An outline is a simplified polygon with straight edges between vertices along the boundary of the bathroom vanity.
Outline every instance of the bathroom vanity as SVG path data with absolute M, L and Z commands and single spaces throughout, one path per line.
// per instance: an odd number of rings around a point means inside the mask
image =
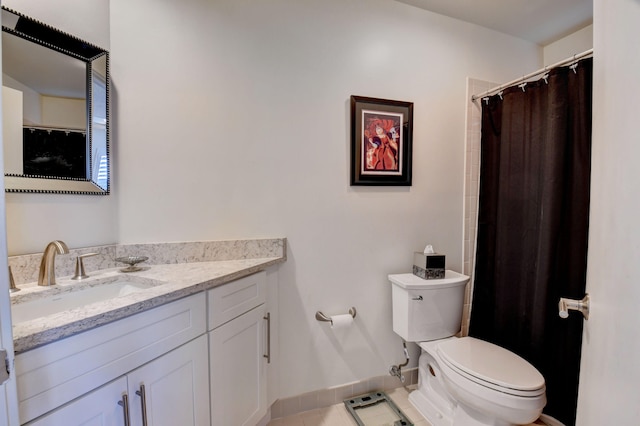
M 126 277 L 128 285 L 145 284 L 141 290 L 128 290 L 124 294 L 62 312 L 51 313 L 41 318 L 27 319 L 14 324 L 16 355 L 15 365 L 21 423 L 31 425 L 78 425 L 97 420 L 101 425 L 206 425 L 255 424 L 266 415 L 268 407 L 276 398 L 275 383 L 268 383 L 268 377 L 275 374 L 277 341 L 277 270 L 274 266 L 285 261 L 285 240 L 281 239 L 275 252 L 239 255 L 237 260 L 205 260 L 150 265 L 135 273 L 123 274 L 116 268 L 94 271 L 86 281 L 71 283 L 66 278 L 59 279 L 55 291 L 64 298 L 70 286 L 81 287 L 97 283 L 94 287 L 113 285 Z M 23 302 L 38 297 L 28 294 L 52 290 L 23 286 Z M 59 255 L 59 269 L 66 270 L 68 260 Z M 220 258 L 222 250 L 211 250 Z M 155 255 L 152 259 L 159 260 L 163 255 Z

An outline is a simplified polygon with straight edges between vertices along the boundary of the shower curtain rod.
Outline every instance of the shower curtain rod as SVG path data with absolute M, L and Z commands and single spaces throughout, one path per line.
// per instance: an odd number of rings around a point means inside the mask
M 501 85 L 477 95 L 472 95 L 471 99 L 472 103 L 479 99 L 481 99 L 491 94 L 497 93 L 506 88 L 514 86 L 534 77 L 545 73 L 554 68 L 574 62 L 578 61 L 578 60 L 593 54 L 593 49 L 590 49 L 582 53 L 578 54 L 549 66 L 546 66 L 542 69 L 526 75 L 507 83 Z
M 69 128 L 52 126 L 40 125 L 25 125 L 27 124 L 23 125 L 23 129 L 42 130 L 49 131 L 53 130 L 69 132 L 80 133 L 86 133 L 86 129 L 80 128 Z

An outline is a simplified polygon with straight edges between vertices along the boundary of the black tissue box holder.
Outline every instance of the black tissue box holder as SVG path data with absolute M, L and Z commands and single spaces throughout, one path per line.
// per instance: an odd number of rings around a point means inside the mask
M 445 277 L 445 256 L 437 253 L 431 253 L 427 254 L 419 252 L 415 252 L 414 255 L 413 274 L 424 279 L 440 279 Z

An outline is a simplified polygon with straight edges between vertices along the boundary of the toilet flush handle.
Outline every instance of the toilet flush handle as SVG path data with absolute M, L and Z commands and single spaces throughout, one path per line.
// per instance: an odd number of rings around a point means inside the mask
M 559 316 L 564 319 L 568 317 L 570 310 L 576 310 L 582 313 L 585 320 L 588 320 L 589 316 L 589 303 L 590 301 L 588 293 L 582 300 L 577 300 L 565 298 L 561 298 L 558 305 L 559 311 Z

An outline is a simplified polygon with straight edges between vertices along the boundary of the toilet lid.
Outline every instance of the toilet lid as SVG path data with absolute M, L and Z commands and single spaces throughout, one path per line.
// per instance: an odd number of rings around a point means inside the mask
M 453 369 L 474 381 L 498 390 L 509 389 L 517 392 L 518 394 L 532 392 L 537 394 L 544 390 L 545 384 L 544 378 L 535 367 L 519 356 L 497 345 L 481 340 L 469 337 L 451 339 L 438 344 L 437 349 L 438 355 Z

